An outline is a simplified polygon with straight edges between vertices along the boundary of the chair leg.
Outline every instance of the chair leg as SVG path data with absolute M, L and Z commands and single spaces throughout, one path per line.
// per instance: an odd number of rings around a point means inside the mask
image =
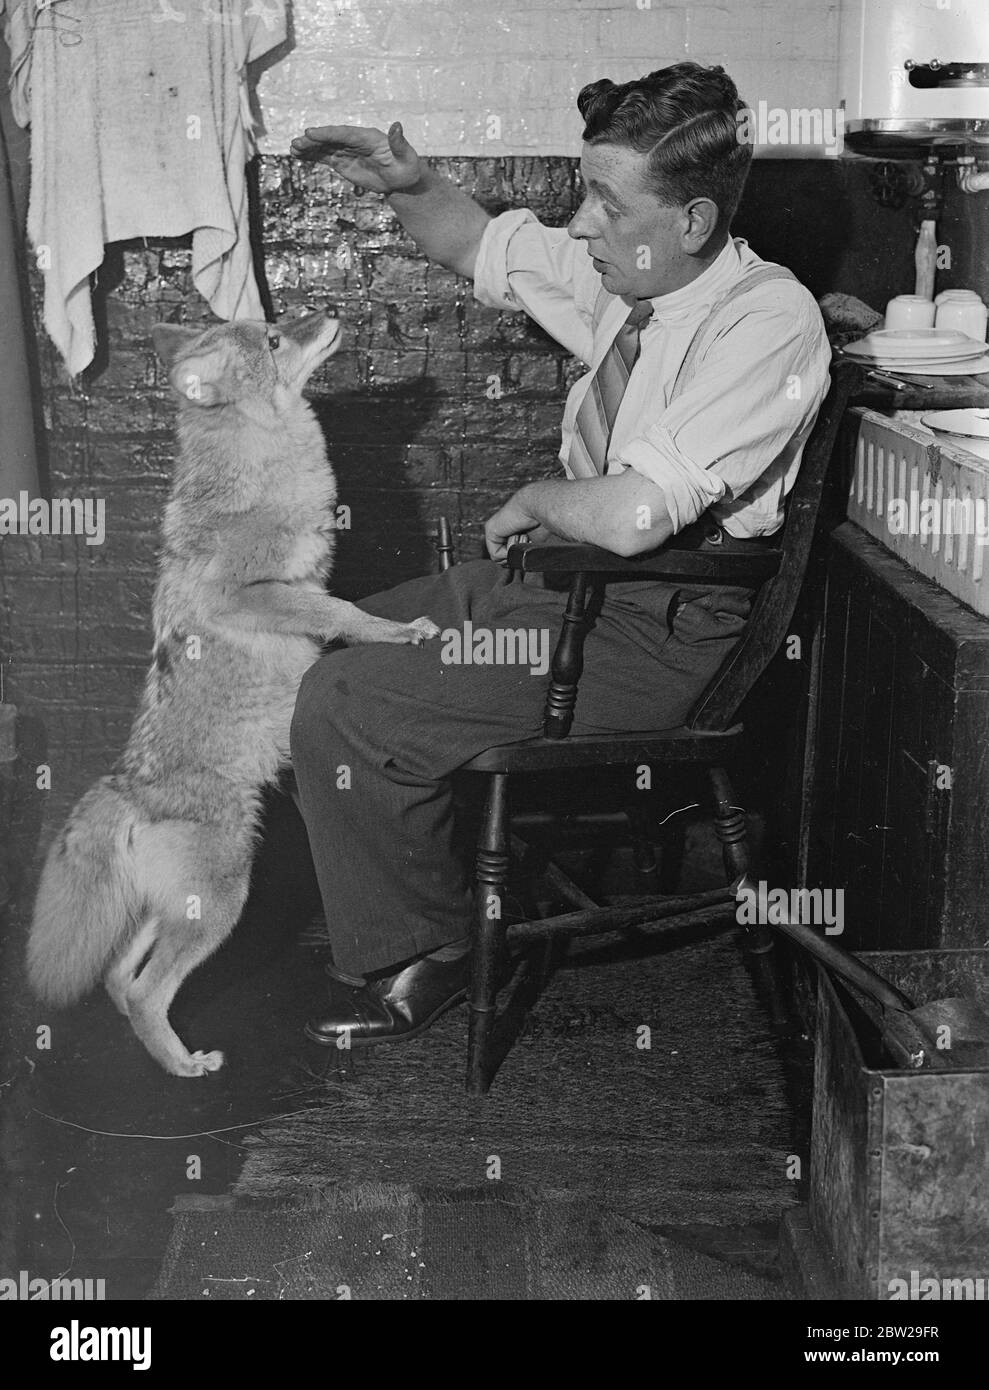
M 733 806 L 733 790 L 724 768 L 715 767 L 708 769 L 715 802 L 715 830 L 722 847 L 722 855 L 727 878 L 731 883 L 749 872 L 750 858 L 747 834 L 747 824 L 744 811 Z
M 502 913 L 510 862 L 508 775 L 493 774 L 488 792 L 478 845 L 476 871 L 475 927 L 472 957 L 466 1089 L 470 1096 L 485 1095 L 490 1084 L 490 1058 L 499 980 L 505 951 L 506 924 Z
M 750 871 L 750 858 L 745 812 L 733 806 L 733 794 L 730 782 L 724 768 L 708 769 L 715 801 L 715 831 L 721 843 L 726 875 L 730 884 Z M 767 924 L 743 927 L 743 950 L 748 958 L 758 988 L 762 994 L 774 1029 L 783 1029 L 788 1025 L 790 1016 L 772 931 Z
M 589 587 L 588 575 L 578 573 L 573 576 L 563 617 L 561 633 L 551 660 L 551 681 L 547 694 L 544 716 L 544 734 L 547 738 L 564 739 L 571 729 L 577 696 L 578 684 L 583 665 L 583 645 L 586 632 L 586 605 Z
M 649 819 L 641 807 L 631 806 L 625 810 L 630 829 L 632 843 L 634 876 L 637 890 L 644 895 L 656 895 L 661 892 L 658 867 L 655 850 L 649 830 Z
M 662 844 L 661 848 L 659 892 L 665 894 L 673 894 L 678 891 L 682 877 L 686 848 L 686 837 L 685 822 L 683 816 L 675 816 L 673 820 L 667 822 L 661 829 Z

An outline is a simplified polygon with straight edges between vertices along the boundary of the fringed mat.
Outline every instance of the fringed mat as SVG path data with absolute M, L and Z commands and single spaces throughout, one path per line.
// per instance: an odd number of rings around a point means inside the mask
M 736 1227 L 777 1218 L 798 1195 L 787 1175 L 787 1155 L 794 1151 L 793 1125 L 782 1066 L 734 940 L 720 937 L 661 954 L 571 965 L 556 974 L 484 1099 L 469 1099 L 464 1092 L 466 1009 L 448 1014 L 422 1037 L 406 1044 L 323 1053 L 330 1070 L 312 1089 L 304 1113 L 267 1125 L 247 1140 L 248 1156 L 234 1193 L 251 1198 L 291 1201 L 307 1191 L 380 1183 L 445 1192 L 502 1184 L 565 1193 L 622 1216 L 654 1225 L 710 1224 Z
M 153 1300 L 437 1300 L 441 1301 L 532 1300 L 772 1300 L 784 1297 L 777 1285 L 677 1245 L 622 1218 L 601 1212 L 595 1205 L 561 1194 L 498 1187 L 446 1193 L 383 1185 L 365 1185 L 309 1198 L 303 1205 L 275 1206 L 230 1198 L 179 1199 L 174 1209 L 176 1224 Z

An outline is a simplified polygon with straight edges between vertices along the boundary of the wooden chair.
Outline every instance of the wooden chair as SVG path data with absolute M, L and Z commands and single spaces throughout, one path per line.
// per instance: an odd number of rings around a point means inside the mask
M 564 544 L 511 546 L 508 566 L 529 573 L 572 575 L 562 628 L 552 661 L 542 737 L 489 748 L 459 771 L 488 779 L 476 864 L 476 903 L 466 1088 L 471 1096 L 484 1094 L 508 1046 L 496 1036 L 498 994 L 508 943 L 544 941 L 558 933 L 589 935 L 619 930 L 730 925 L 735 919 L 738 884 L 750 867 L 745 815 L 736 805 L 727 771 L 746 737 L 742 723 L 734 722 L 745 697 L 778 651 L 788 631 L 809 560 L 824 485 L 841 419 L 858 374 L 852 363 L 835 362 L 830 390 L 807 444 L 799 476 L 789 498 L 779 548 L 754 548 L 744 553 L 678 549 L 675 541 L 650 554 L 630 560 L 591 546 Z M 691 896 L 652 897 L 619 906 L 600 906 L 553 864 L 547 880 L 572 911 L 553 917 L 508 924 L 494 905 L 504 901 L 511 855 L 511 778 L 515 775 L 644 764 L 657 769 L 705 771 L 713 794 L 715 831 L 721 843 L 727 887 Z M 625 734 L 569 736 L 579 685 L 588 596 L 601 584 L 644 579 L 750 586 L 759 590 L 742 636 L 681 727 Z M 772 935 L 765 926 L 746 928 L 746 949 L 772 994 Z M 444 569 L 453 561 L 448 532 L 441 531 L 440 562 Z

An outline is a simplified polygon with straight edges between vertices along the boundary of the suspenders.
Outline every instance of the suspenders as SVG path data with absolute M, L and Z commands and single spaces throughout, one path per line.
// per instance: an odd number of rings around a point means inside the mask
M 694 373 L 698 358 L 713 337 L 724 308 L 759 285 L 774 280 L 796 280 L 795 276 L 783 266 L 768 265 L 756 269 L 734 284 L 725 295 L 712 308 L 708 316 L 698 327 L 679 370 L 672 389 L 670 400 L 676 399 Z
M 723 311 L 728 305 L 758 286 L 773 280 L 796 280 L 795 276 L 785 267 L 766 264 L 750 272 L 734 284 L 712 307 L 707 317 L 699 324 L 675 379 L 670 400 L 676 399 L 694 373 L 698 359 L 714 335 Z M 597 296 L 592 315 L 592 330 L 596 333 L 601 321 L 613 298 L 603 287 Z

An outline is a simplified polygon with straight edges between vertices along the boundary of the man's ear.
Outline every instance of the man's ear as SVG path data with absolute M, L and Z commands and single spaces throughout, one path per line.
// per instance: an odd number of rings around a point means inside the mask
M 720 220 L 719 208 L 713 200 L 703 197 L 698 197 L 690 202 L 685 209 L 687 220 L 686 240 L 688 244 L 688 249 L 693 253 L 701 252 L 716 230 Z
M 192 345 L 202 333 L 201 329 L 195 329 L 172 324 L 162 323 L 153 326 L 151 332 L 153 345 L 161 361 L 168 367 L 172 367 L 181 352 Z

